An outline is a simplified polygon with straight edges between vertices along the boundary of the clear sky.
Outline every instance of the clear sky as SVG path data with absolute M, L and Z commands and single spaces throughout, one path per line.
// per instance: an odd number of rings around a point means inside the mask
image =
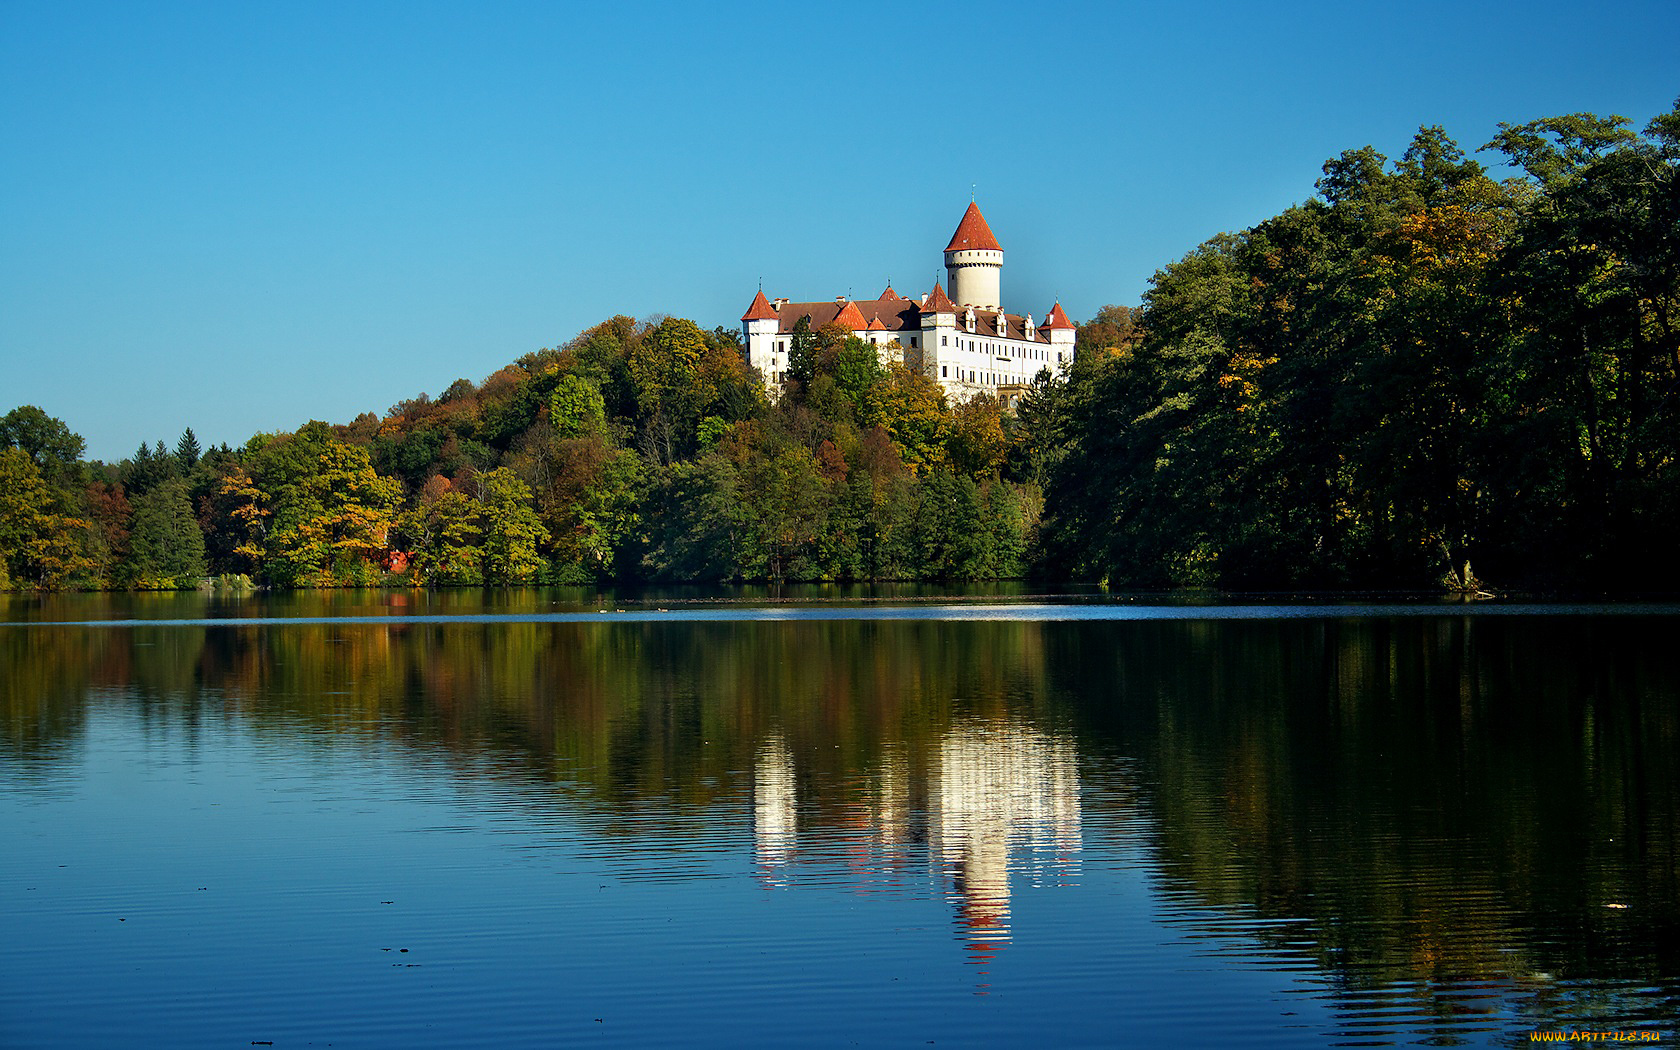
M 296 427 L 312 418 L 340 422 L 493 370 L 614 314 L 686 316 L 706 327 L 735 323 L 757 290 L 798 299 L 925 292 L 943 271 L 941 251 L 973 192 L 1005 250 L 1004 306 L 1041 315 L 1057 297 L 1077 321 L 1110 302 L 1136 304 L 1154 271 L 1217 232 L 1245 228 L 1310 195 L 1324 159 L 1367 144 L 1398 157 L 1418 125 L 1439 123 L 1469 151 L 1506 123 L 1577 111 L 1624 114 L 1641 126 L 1680 96 L 1680 2 L 1580 3 L 993 3 L 860 5 L 506 2 L 203 3 L 0 0 L 0 410 L 36 403 L 87 438 L 89 457 L 115 460 L 191 425 L 205 445 Z

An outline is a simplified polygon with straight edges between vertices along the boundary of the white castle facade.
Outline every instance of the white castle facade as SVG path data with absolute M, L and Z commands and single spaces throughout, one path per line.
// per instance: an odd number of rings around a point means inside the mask
M 769 391 L 778 392 L 788 368 L 793 334 L 801 318 L 811 330 L 837 323 L 858 337 L 875 344 L 882 360 L 914 361 L 955 400 L 965 400 L 979 393 L 1011 395 L 1043 369 L 1061 371 L 1074 357 L 1075 328 L 1057 301 L 1038 323 L 1031 314 L 1009 314 L 1002 309 L 1000 292 L 1003 251 L 976 205 L 971 202 L 944 253 L 950 293 L 939 283 L 919 300 L 903 297 L 888 286 L 877 299 L 803 302 L 766 298 L 761 288 L 742 319 L 748 365 L 759 370 Z

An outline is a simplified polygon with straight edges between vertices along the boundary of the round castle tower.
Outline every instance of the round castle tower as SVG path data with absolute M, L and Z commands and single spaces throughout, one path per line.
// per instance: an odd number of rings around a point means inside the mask
M 958 306 L 997 310 L 1001 308 L 1000 281 L 1003 251 L 975 203 L 971 202 L 945 251 L 945 260 L 951 297 Z

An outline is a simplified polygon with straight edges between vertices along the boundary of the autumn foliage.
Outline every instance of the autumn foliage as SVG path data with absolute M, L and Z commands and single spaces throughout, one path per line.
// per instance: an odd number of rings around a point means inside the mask
M 1488 146 L 1522 173 L 1498 182 L 1437 128 L 1424 128 L 1395 163 L 1368 147 L 1329 160 L 1315 197 L 1245 231 L 1217 235 L 1156 274 L 1140 309 L 1108 305 L 1078 330 L 1078 353 L 1066 374 L 1041 373 L 1011 405 L 982 395 L 954 405 L 916 363 L 888 359 L 841 327 L 794 327 L 787 381 L 771 397 L 746 365 L 737 333 L 675 318 L 610 317 L 559 346 L 338 426 L 321 422 L 203 450 L 189 428 L 170 450 L 161 441 L 116 464 L 82 461 L 83 441 L 37 406 L 21 406 L 0 419 L 0 588 L 189 587 L 208 578 L 269 586 L 579 584 L 601 581 L 970 580 L 1036 574 L 1133 586 L 1448 588 L 1473 594 L 1486 586 L 1617 588 L 1680 586 L 1672 539 L 1680 529 L 1680 107 L 1635 133 L 1624 119 L 1579 114 L 1501 128 Z

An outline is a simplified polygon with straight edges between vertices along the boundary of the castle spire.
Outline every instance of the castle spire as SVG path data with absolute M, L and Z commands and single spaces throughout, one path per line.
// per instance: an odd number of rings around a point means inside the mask
M 946 252 L 966 250 L 1002 251 L 1001 245 L 997 241 L 977 206 L 972 200 L 945 250 Z
M 760 320 L 774 320 L 778 316 L 764 295 L 760 287 L 748 310 L 742 317 L 741 321 Z

